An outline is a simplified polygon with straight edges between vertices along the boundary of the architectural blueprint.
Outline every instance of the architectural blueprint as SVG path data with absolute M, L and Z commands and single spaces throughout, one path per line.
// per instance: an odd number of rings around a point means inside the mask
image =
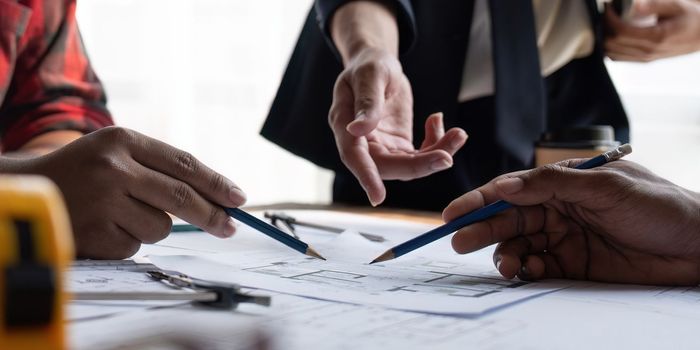
M 171 256 L 150 256 L 151 261 L 161 268 L 175 270 L 203 279 L 239 284 L 243 286 L 268 290 L 332 301 L 428 313 L 467 316 L 477 316 L 491 310 L 562 288 L 562 283 L 530 283 L 517 280 L 505 280 L 492 268 L 451 259 L 442 260 L 437 257 L 418 256 L 374 265 L 367 264 L 368 259 L 385 249 L 387 245 L 368 241 L 353 231 L 348 231 L 332 239 L 314 246 L 327 257 L 327 262 L 286 250 L 250 250 L 227 253 Z

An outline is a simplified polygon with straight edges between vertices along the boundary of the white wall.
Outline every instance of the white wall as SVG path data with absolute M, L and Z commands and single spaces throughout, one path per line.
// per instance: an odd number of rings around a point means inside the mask
M 276 0 L 254 1 L 224 0 L 81 0 L 78 9 L 78 17 L 84 39 L 94 66 L 107 88 L 110 107 L 118 124 L 132 128 L 187 150 L 212 167 L 237 182 L 248 194 L 250 204 L 284 201 L 313 202 L 329 201 L 331 174 L 318 169 L 310 163 L 296 157 L 265 140 L 258 134 L 273 98 L 302 23 L 311 5 L 311 0 Z
M 659 174 L 678 184 L 700 192 L 700 52 L 689 55 L 656 61 L 651 63 L 630 63 L 608 62 L 608 67 L 621 95 L 631 120 L 632 142 L 635 152 L 628 158 L 643 164 Z
M 302 24 L 312 0 L 80 0 L 78 16 L 84 38 L 94 66 L 107 88 L 110 107 L 118 124 L 132 128 L 190 151 L 212 167 L 236 181 L 249 194 L 249 203 L 255 204 L 285 201 L 308 202 L 329 202 L 332 175 L 264 140 L 258 133 L 273 98 Z M 682 185 L 700 190 L 700 71 L 700 54 L 647 65 L 609 64 L 632 117 L 635 153 L 633 158 Z

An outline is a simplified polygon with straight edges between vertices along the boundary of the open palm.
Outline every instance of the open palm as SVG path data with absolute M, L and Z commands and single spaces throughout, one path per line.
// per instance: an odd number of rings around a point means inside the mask
M 452 155 L 465 144 L 467 136 L 463 130 L 455 128 L 445 132 L 441 113 L 435 113 L 426 120 L 425 128 L 426 136 L 419 150 L 415 148 L 413 142 L 413 98 L 409 81 L 403 73 L 399 61 L 388 53 L 378 50 L 369 50 L 349 63 L 336 81 L 333 104 L 329 113 L 329 122 L 334 134 L 341 159 L 358 180 L 367 193 L 371 203 L 377 205 L 383 201 L 386 195 L 382 180 L 408 180 L 424 177 L 452 166 Z

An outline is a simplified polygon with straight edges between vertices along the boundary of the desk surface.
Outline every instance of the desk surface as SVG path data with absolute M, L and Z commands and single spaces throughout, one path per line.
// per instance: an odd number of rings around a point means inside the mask
M 212 313 L 210 320 L 218 324 L 230 321 L 230 328 L 222 334 L 222 343 L 232 331 L 264 330 L 273 335 L 272 343 L 281 349 L 304 349 L 313 348 L 336 349 L 457 349 L 467 348 L 500 349 L 568 349 L 615 348 L 656 349 L 661 348 L 700 349 L 697 327 L 700 322 L 700 289 L 601 284 L 584 282 L 570 282 L 569 288 L 516 304 L 477 318 L 459 318 L 383 309 L 371 306 L 344 304 L 269 292 L 273 297 L 273 306 L 268 310 L 242 304 L 238 312 L 228 314 Z M 115 334 L 133 332 L 128 325 L 143 321 L 153 325 L 164 318 L 187 320 L 192 311 L 152 310 L 140 317 L 133 313 L 71 325 L 72 336 L 79 348 L 94 348 L 100 338 L 114 338 Z M 170 248 L 173 254 L 183 254 L 184 245 L 189 249 L 236 250 L 267 242 L 262 235 L 242 235 L 230 240 L 218 240 L 199 233 L 174 235 L 155 246 L 146 246 L 139 254 L 168 254 Z M 420 223 L 441 224 L 437 212 L 420 215 Z M 376 212 L 376 215 L 406 222 L 406 213 Z M 191 319 L 201 324 L 208 322 L 207 311 L 196 310 Z M 304 215 L 286 206 L 265 206 L 264 210 L 285 210 L 300 218 Z M 362 222 L 362 216 L 351 216 L 353 222 Z M 91 334 L 93 342 L 85 341 L 86 334 Z M 481 254 L 488 260 L 489 250 Z M 441 242 L 448 249 L 448 242 Z M 183 326 L 171 326 L 181 330 Z

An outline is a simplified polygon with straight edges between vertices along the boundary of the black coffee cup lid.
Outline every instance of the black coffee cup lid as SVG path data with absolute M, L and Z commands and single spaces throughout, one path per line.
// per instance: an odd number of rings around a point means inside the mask
M 619 142 L 615 141 L 614 136 L 614 129 L 608 125 L 592 125 L 588 126 L 575 127 L 549 131 L 543 133 L 536 145 L 540 147 L 571 148 L 585 148 L 601 146 L 609 146 L 613 147 L 619 145 Z

